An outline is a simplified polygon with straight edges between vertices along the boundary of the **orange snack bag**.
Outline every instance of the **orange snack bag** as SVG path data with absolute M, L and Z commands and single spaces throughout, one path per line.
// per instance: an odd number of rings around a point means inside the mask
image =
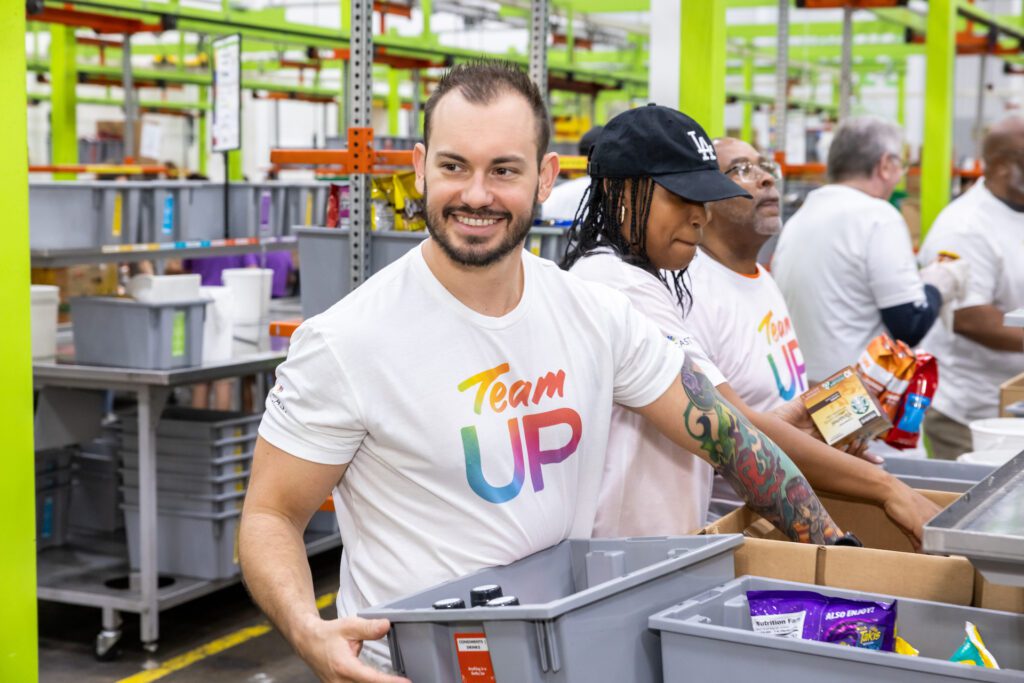
M 902 398 L 907 389 L 915 371 L 916 357 L 912 350 L 902 341 L 892 339 L 883 333 L 871 340 L 859 359 L 857 369 L 866 387 L 878 400 L 890 421 L 895 419 Z

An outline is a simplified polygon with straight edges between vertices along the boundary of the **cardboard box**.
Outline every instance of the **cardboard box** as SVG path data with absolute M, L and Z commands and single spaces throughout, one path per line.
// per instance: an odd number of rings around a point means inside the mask
M 876 398 L 865 386 L 857 371 L 851 367 L 846 367 L 803 394 L 802 400 L 815 425 L 828 445 L 842 447 L 856 439 L 870 439 L 892 427 L 891 423 Z
M 960 605 L 971 605 L 975 590 L 975 570 L 966 558 L 933 556 L 914 553 L 910 541 L 887 517 L 881 508 L 871 503 L 824 495 L 819 498 L 841 529 L 855 533 L 866 548 L 830 547 L 792 543 L 768 522 L 747 508 L 740 508 L 704 528 L 701 533 L 742 533 L 748 537 L 735 556 L 736 576 L 747 574 L 847 589 L 875 592 L 909 598 L 928 600 Z M 923 491 L 921 493 L 941 506 L 948 506 L 960 496 L 956 493 Z
M 1000 387 L 1000 417 L 1011 417 L 1006 410 L 1007 406 L 1020 401 L 1024 401 L 1024 373 L 1021 374 L 1003 383 Z

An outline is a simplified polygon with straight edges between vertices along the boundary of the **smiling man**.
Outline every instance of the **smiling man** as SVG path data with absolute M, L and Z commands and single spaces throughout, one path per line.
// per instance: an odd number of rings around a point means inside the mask
M 326 312 L 305 321 L 295 333 L 261 423 L 241 524 L 239 551 L 244 577 L 252 596 L 322 681 L 404 682 L 389 673 L 386 646 L 377 642 L 389 629 L 388 621 L 358 619 L 357 611 L 484 567 L 508 564 L 570 537 L 589 537 L 594 523 L 613 404 L 634 408 L 671 439 L 738 481 L 757 475 L 747 497 L 758 512 L 795 539 L 811 528 L 810 542 L 829 543 L 842 535 L 813 494 L 795 506 L 783 492 L 808 485 L 792 461 L 717 392 L 682 347 L 670 342 L 617 291 L 576 278 L 521 248 L 536 205 L 548 196 L 558 169 L 557 155 L 547 152 L 550 122 L 541 95 L 520 69 L 489 62 L 454 67 L 439 83 L 425 107 L 425 141 L 413 152 L 417 184 L 425 193 L 430 239 L 377 274 Z M 337 620 L 320 618 L 301 535 L 311 516 L 332 491 L 345 546 L 341 561 Z M 917 537 L 930 513 L 892 489 L 886 475 L 871 468 L 843 481 L 861 487 Z M 802 459 L 811 483 L 826 480 L 831 470 L 828 457 Z

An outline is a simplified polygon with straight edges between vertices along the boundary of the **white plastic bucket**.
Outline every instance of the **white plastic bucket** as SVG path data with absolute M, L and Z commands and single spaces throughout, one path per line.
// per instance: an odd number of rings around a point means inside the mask
M 235 269 L 225 269 L 222 273 L 223 284 L 232 292 L 233 321 L 239 324 L 257 324 L 268 317 L 271 296 L 273 271 L 269 269 L 253 268 L 239 268 Z
M 200 291 L 200 297 L 213 302 L 207 309 L 204 325 L 202 362 L 205 364 L 229 361 L 232 355 L 233 343 L 233 301 L 231 291 L 226 287 L 202 287 Z
M 960 462 L 974 464 L 1000 466 L 1004 464 L 1021 451 L 1010 449 L 997 449 L 986 451 L 977 451 L 965 453 L 956 459 Z
M 131 278 L 127 285 L 127 293 L 138 301 L 146 303 L 164 303 L 182 301 L 193 301 L 199 298 L 201 279 L 199 274 L 158 275 L 140 274 Z
M 969 426 L 972 434 L 972 446 L 975 451 L 985 451 L 1009 449 L 1018 452 L 1024 449 L 1024 418 L 989 418 L 971 422 Z
M 59 300 L 59 287 L 51 285 L 31 285 L 31 346 L 33 359 L 48 360 L 56 357 L 56 336 Z

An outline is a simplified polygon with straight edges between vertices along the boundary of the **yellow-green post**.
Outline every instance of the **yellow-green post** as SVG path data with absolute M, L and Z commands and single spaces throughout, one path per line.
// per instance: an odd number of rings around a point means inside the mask
M 950 201 L 950 172 L 953 153 L 954 85 L 956 16 L 957 0 L 931 0 L 928 5 L 926 55 L 925 107 L 921 183 L 921 236 L 923 240 L 934 219 Z
M 422 36 L 432 41 L 433 37 L 431 33 L 432 0 L 420 0 L 420 6 L 422 17 Z
M 198 163 L 198 172 L 203 175 L 207 175 L 208 153 L 208 112 L 205 108 L 199 111 L 198 134 L 198 147 L 197 151 Z M 209 100 L 209 89 L 207 86 L 199 85 L 198 101 L 202 104 L 208 104 Z
M 5 333 L 0 335 L 0 356 L 5 362 L 4 410 L 0 412 L 0 428 L 5 438 L 5 456 L 0 459 L 0 536 L 3 540 L 3 558 L 0 562 L 0 680 L 36 683 L 38 679 L 34 473 L 32 368 L 30 332 L 30 263 L 29 259 L 25 34 L 25 11 L 22 3 L 1 3 L 0 8 L 0 54 L 6 55 L 0 62 L 0 127 L 4 132 L 5 154 L 0 154 L 0 205 L 4 208 L 3 247 L 0 251 L 0 308 L 4 313 Z
M 744 93 L 751 96 L 754 92 L 754 65 L 753 46 L 748 44 L 748 48 L 744 53 L 743 58 L 742 73 L 744 81 Z M 754 102 L 747 100 L 743 102 L 743 114 L 741 134 L 741 138 L 751 145 L 755 144 L 753 128 L 753 120 Z
M 567 10 L 566 35 L 566 43 L 567 59 L 569 64 L 575 64 L 575 43 L 574 20 L 574 7 L 570 5 Z
M 721 137 L 724 133 L 725 85 L 726 75 L 726 0 L 681 0 L 680 71 L 679 108 L 700 123 L 710 137 Z
M 336 103 L 337 111 L 336 121 L 338 135 L 344 142 L 347 138 L 346 99 L 346 91 L 348 84 L 347 76 L 349 72 L 348 66 L 349 62 L 342 60 L 340 64 L 340 75 L 339 82 L 340 86 Z M 350 0 L 340 0 L 340 29 L 345 36 L 350 36 L 351 18 L 351 5 Z
M 388 119 L 388 127 L 389 135 L 394 136 L 399 136 L 399 114 L 401 110 L 400 84 L 401 80 L 401 72 L 394 68 L 389 68 L 388 73 L 388 95 L 387 99 Z
M 243 181 L 242 149 L 228 152 L 228 166 L 226 170 L 229 181 Z
M 50 28 L 50 45 L 49 49 L 51 88 L 51 132 L 52 164 L 77 164 L 78 160 L 76 106 L 76 91 L 77 77 L 74 27 L 54 24 Z M 56 174 L 55 179 L 75 179 L 75 174 Z
M 897 71 L 897 121 L 901 127 L 905 127 L 906 123 L 906 73 L 905 68 Z

